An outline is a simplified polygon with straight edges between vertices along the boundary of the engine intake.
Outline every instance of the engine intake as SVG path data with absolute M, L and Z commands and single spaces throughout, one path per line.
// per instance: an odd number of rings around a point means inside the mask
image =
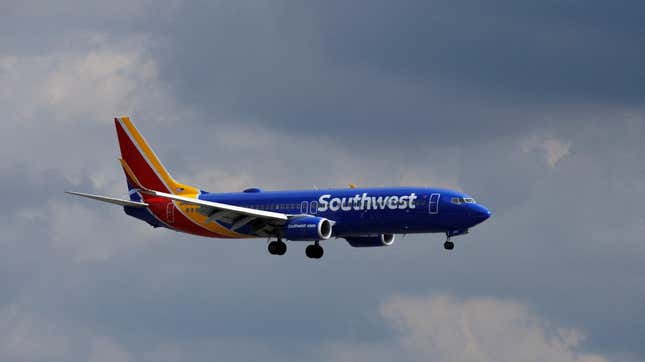
M 392 245 L 395 239 L 395 234 L 379 234 L 381 235 L 365 236 L 354 236 L 345 238 L 349 244 L 353 247 L 377 247 L 388 246 Z
M 290 219 L 284 226 L 284 236 L 287 240 L 298 241 L 310 241 L 325 240 L 330 238 L 332 234 L 332 223 L 328 219 L 312 216 L 303 216 Z

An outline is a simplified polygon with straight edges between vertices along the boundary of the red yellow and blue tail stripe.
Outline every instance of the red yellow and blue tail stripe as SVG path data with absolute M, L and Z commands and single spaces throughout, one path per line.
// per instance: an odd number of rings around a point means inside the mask
M 136 197 L 149 204 L 148 208 L 159 222 L 169 228 L 202 236 L 226 238 L 244 238 L 253 236 L 233 232 L 216 222 L 207 222 L 207 216 L 196 213 L 190 213 L 186 210 L 192 205 L 184 205 L 167 199 L 136 192 L 136 189 L 146 189 L 193 198 L 199 198 L 200 190 L 194 187 L 179 183 L 175 181 L 129 118 L 125 117 L 115 118 L 115 125 L 121 153 L 121 163 L 130 189 L 137 193 Z

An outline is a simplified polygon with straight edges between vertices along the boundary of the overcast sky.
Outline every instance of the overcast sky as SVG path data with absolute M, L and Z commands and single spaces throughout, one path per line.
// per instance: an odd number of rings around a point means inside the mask
M 107 2 L 1 0 L 0 5 L 0 196 L 0 360 L 5 361 L 394 361 L 645 361 L 645 163 L 645 26 L 643 1 L 326 1 L 247 1 L 115 0 Z M 352 249 L 342 239 L 325 242 L 326 254 L 319 262 L 304 258 L 304 244 L 292 243 L 285 257 L 268 256 L 264 240 L 221 240 L 200 238 L 152 228 L 125 215 L 119 208 L 63 195 L 68 189 L 122 197 L 128 194 L 120 166 L 112 117 L 129 114 L 177 179 L 213 191 L 232 191 L 250 187 L 270 189 L 399 185 L 438 186 L 464 190 L 493 211 L 493 218 L 457 239 L 454 252 L 442 250 L 443 235 L 409 235 L 388 248 Z

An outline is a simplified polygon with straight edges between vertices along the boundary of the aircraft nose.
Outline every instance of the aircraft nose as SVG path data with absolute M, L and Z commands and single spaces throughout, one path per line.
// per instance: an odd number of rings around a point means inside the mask
M 481 205 L 473 205 L 472 212 L 472 214 L 477 224 L 485 221 L 491 216 L 491 212 L 485 207 Z

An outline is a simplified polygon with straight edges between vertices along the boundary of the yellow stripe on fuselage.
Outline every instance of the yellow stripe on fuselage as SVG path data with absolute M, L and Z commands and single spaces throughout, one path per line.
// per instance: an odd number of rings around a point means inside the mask
M 209 223 L 207 223 L 208 216 L 202 214 L 195 211 L 188 212 L 189 209 L 196 210 L 198 206 L 180 202 L 174 202 L 177 207 L 184 215 L 197 224 L 206 229 L 213 232 L 232 238 L 253 238 L 257 236 L 252 235 L 244 234 L 232 231 L 219 224 L 216 220 Z M 186 197 L 197 198 L 196 195 L 183 195 Z

